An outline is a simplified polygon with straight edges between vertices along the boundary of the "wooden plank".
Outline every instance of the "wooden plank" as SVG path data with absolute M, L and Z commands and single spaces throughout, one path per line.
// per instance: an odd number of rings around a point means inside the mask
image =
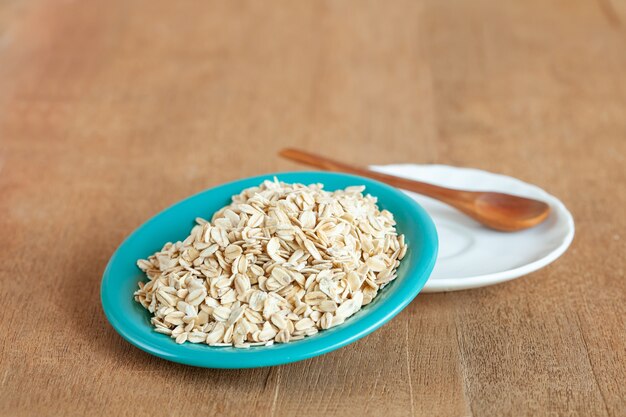
M 472 0 L 377 2 L 200 2 L 93 2 L 35 0 L 0 3 L 0 234 L 4 242 L 0 264 L 0 303 L 5 333 L 0 339 L 0 416 L 60 415 L 185 416 L 194 414 L 252 416 L 558 415 L 619 416 L 626 410 L 626 285 L 625 281 L 626 127 L 626 8 L 613 0 L 515 3 Z M 321 151 L 357 164 L 440 163 L 476 167 L 512 175 L 537 184 L 563 199 L 575 216 L 578 233 L 570 251 L 556 263 L 523 279 L 487 288 L 446 294 L 422 294 L 387 326 L 351 346 L 311 360 L 273 368 L 235 371 L 197 369 L 166 362 L 143 353 L 122 340 L 107 323 L 99 305 L 99 281 L 109 256 L 125 236 L 149 216 L 187 195 L 235 178 L 302 167 L 276 158 L 276 151 L 286 145 Z

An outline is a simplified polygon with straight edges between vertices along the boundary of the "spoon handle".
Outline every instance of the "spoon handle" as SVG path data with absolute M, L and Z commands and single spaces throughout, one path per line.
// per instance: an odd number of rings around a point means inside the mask
M 341 172 L 354 174 L 374 179 L 399 188 L 419 193 L 454 205 L 468 203 L 473 199 L 474 192 L 469 191 L 457 190 L 386 174 L 347 164 L 311 153 L 294 149 L 288 148 L 280 151 L 279 155 L 291 160 L 328 171 Z

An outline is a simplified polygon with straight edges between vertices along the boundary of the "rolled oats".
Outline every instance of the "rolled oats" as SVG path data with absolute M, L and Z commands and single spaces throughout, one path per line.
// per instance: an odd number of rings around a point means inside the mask
M 362 194 L 364 187 L 357 186 L 331 192 L 323 190 L 321 185 L 286 184 L 275 180 L 244 190 L 232 198 L 232 203 L 216 212 L 210 222 L 199 217 L 185 241 L 165 244 L 161 250 L 148 258 L 137 261 L 137 265 L 148 276 L 148 283 L 141 282 L 133 298 L 153 314 L 151 322 L 157 332 L 168 335 L 179 343 L 204 343 L 214 346 L 234 346 L 239 348 L 295 341 L 342 323 L 375 298 L 379 290 L 396 277 L 396 269 L 407 250 L 403 235 L 398 235 L 392 213 L 378 208 L 376 198 Z

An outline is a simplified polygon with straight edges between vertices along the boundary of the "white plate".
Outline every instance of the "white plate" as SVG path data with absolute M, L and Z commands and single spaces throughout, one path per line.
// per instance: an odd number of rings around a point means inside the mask
M 537 227 L 522 232 L 508 233 L 498 232 L 482 226 L 473 220 L 445 204 L 411 192 L 404 191 L 423 206 L 433 218 L 439 235 L 439 255 L 432 274 L 424 288 L 424 292 L 452 291 L 492 285 L 526 275 L 547 265 L 563 254 L 570 244 L 574 235 L 574 224 L 572 216 L 561 201 L 538 187 L 511 177 L 474 169 L 460 168 L 442 165 L 422 165 L 405 164 L 370 167 L 377 171 L 457 189 L 498 191 L 546 201 L 551 207 L 551 213 L 546 221 Z

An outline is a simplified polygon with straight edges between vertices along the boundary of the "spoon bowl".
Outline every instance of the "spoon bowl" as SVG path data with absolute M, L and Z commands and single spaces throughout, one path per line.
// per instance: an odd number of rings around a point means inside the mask
M 474 201 L 475 208 L 470 212 L 465 213 L 484 224 L 496 230 L 511 232 L 522 230 L 532 227 L 544 221 L 550 213 L 550 206 L 546 203 L 536 200 L 502 193 L 492 192 L 479 192 Z

